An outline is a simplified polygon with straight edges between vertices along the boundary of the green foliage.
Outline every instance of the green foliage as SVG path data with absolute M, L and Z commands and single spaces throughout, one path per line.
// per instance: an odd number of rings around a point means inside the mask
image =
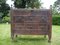
M 5 18 L 9 16 L 8 15 L 10 8 L 8 4 L 6 4 L 6 0 L 0 0 L 0 23 L 8 21 L 8 18 Z
M 33 8 L 39 8 L 41 6 L 41 2 L 38 0 L 28 0 L 26 1 L 27 5 L 26 3 L 28 9 L 30 7 Z
M 33 8 L 39 8 L 41 5 L 41 1 L 37 0 L 15 0 L 14 3 L 15 7 L 18 8 L 30 8 L 28 7 Z
M 2 13 L 3 15 L 0 14 L 0 15 L 3 20 L 3 17 L 7 16 L 7 15 L 9 12 L 10 8 L 8 4 L 6 4 L 6 0 L 0 0 L 0 13 Z
M 2 20 L 3 23 L 10 22 L 10 17 L 6 16 L 5 16 Z
M 60 25 L 60 14 L 59 12 L 58 14 L 59 10 L 60 1 L 58 0 L 54 3 L 52 11 L 52 24 L 55 25 Z M 58 9 L 57 10 L 57 8 L 58 8 Z
M 52 24 L 55 25 L 60 25 L 60 15 L 56 15 L 52 16 Z
M 60 0 L 56 0 L 58 1 L 55 1 L 54 6 L 59 12 L 60 10 Z
M 25 8 L 26 2 L 27 1 L 21 0 L 15 0 L 14 5 L 16 6 L 14 7 L 21 8 Z
M 7 1 L 5 0 L 0 0 L 0 4 L 5 3 Z

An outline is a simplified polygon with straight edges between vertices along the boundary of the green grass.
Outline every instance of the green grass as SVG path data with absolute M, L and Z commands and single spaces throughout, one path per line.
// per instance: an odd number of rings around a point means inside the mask
M 48 36 L 45 40 L 44 36 L 38 35 L 39 36 L 35 35 L 22 35 L 17 37 L 15 41 L 12 41 L 11 38 L 10 34 L 11 34 L 10 24 L 0 24 L 0 45 L 60 45 L 60 26 L 57 25 L 53 25 L 52 28 L 52 39 L 51 43 L 48 43 Z

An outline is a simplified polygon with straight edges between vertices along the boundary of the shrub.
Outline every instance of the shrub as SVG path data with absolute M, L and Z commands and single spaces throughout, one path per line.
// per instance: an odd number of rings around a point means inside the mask
M 60 25 L 60 17 L 52 17 L 52 24 L 55 25 Z
M 4 23 L 8 22 L 9 24 L 10 20 L 10 17 L 6 16 L 2 19 L 3 24 Z

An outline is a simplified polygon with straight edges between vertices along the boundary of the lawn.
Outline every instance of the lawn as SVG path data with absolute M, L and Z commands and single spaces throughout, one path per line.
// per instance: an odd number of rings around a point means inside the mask
M 60 45 L 60 26 L 56 25 L 53 25 L 52 28 L 52 39 L 51 43 L 48 43 L 48 37 L 44 38 L 44 36 L 42 35 L 32 35 L 34 36 L 30 35 L 19 35 L 14 42 L 13 40 L 12 42 L 11 38 L 10 34 L 11 34 L 10 24 L 0 24 L 0 45 Z

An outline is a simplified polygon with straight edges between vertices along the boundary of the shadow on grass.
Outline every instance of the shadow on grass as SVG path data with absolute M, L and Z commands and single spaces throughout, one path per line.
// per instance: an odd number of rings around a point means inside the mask
M 27 44 L 31 45 L 29 44 L 34 45 L 41 45 L 39 44 L 44 45 L 50 45 L 52 44 L 48 42 L 48 38 L 46 37 L 47 38 L 41 37 L 36 36 L 38 37 L 28 37 L 24 36 L 26 37 L 18 37 L 14 38 L 13 42 L 11 42 L 11 44 L 15 44 L 16 45 L 17 44 L 18 45 L 22 44 L 20 45 L 29 45 Z
M 48 38 L 28 38 L 30 37 L 26 38 L 18 37 L 14 39 L 14 42 L 23 41 L 48 41 Z

